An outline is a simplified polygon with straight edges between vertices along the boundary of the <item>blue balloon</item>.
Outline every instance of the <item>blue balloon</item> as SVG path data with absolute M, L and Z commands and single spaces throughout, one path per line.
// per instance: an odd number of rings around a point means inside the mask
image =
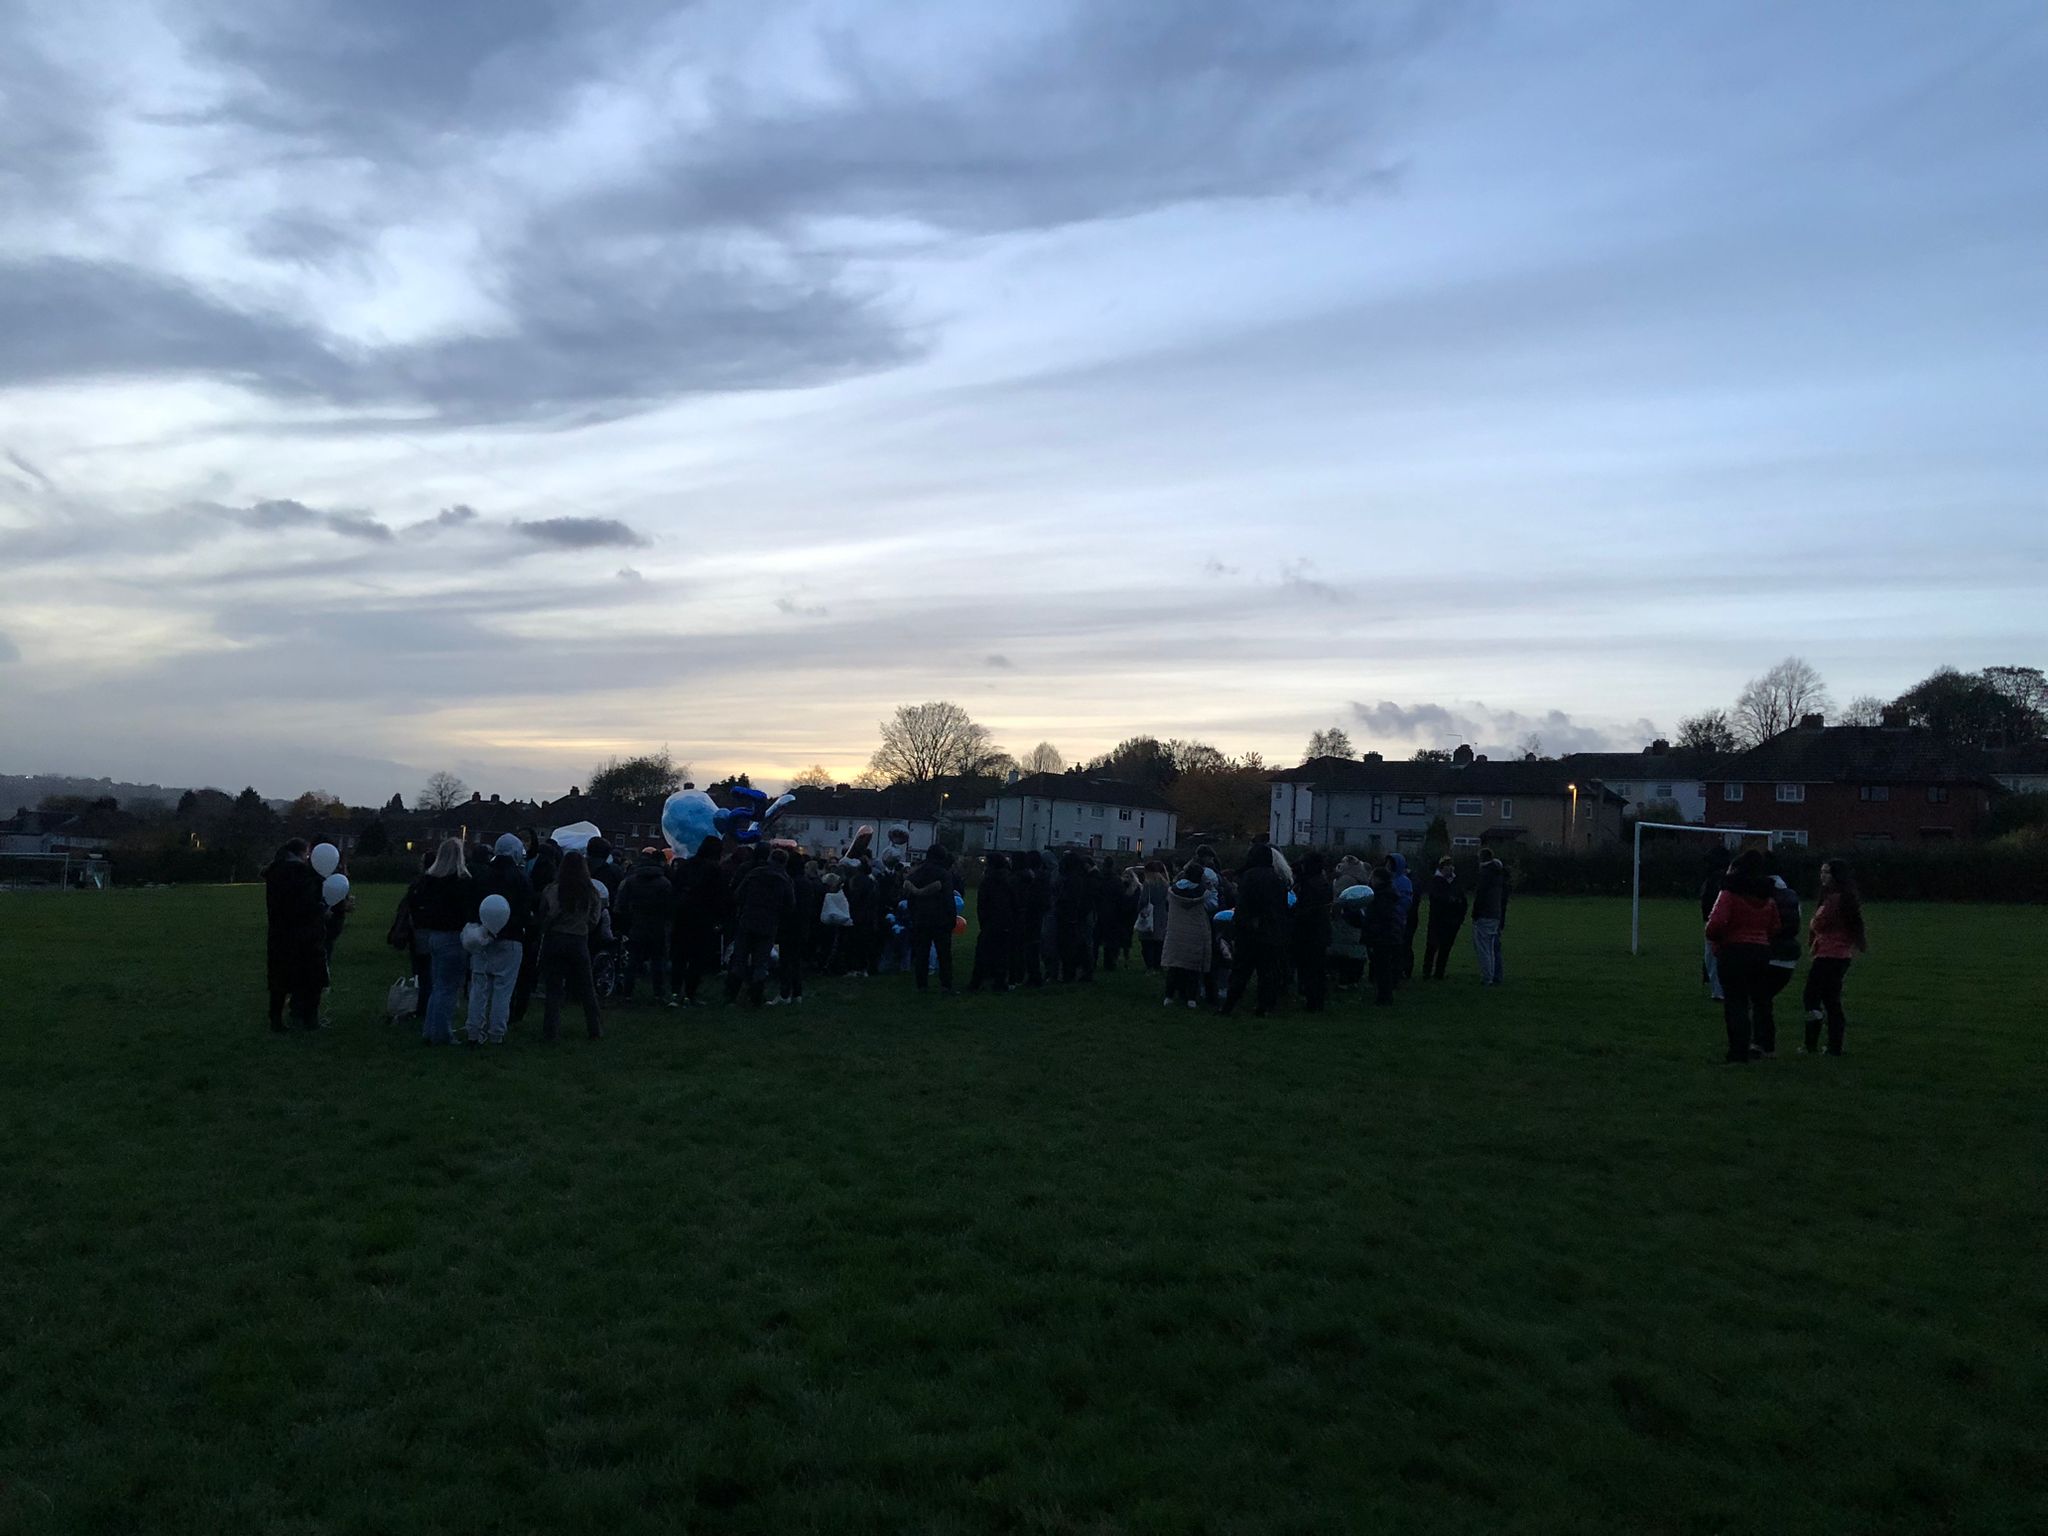
M 1296 906 L 1297 902 L 1297 893 L 1292 890 L 1287 891 L 1286 904 L 1290 909 Z
M 715 840 L 722 830 L 717 818 L 721 813 L 708 794 L 699 790 L 684 790 L 671 795 L 664 805 L 661 818 L 662 835 L 677 856 L 687 858 L 695 855 L 706 841 Z
M 965 907 L 964 894 L 956 891 L 954 895 L 956 909 L 956 913 L 963 912 Z
M 768 798 L 764 792 L 750 786 L 734 785 L 727 787 L 726 797 L 732 809 L 750 816 L 758 815 L 766 806 Z
M 734 835 L 737 841 L 743 845 L 750 845 L 759 843 L 763 835 L 763 831 L 759 826 L 748 824 L 740 828 Z
M 1234 921 L 1234 909 L 1223 909 L 1213 914 L 1213 922 L 1221 924 L 1227 924 Z

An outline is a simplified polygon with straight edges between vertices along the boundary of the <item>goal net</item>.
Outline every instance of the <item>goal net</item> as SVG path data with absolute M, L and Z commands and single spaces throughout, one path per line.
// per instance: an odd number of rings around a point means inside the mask
M 1765 847 L 1773 846 L 1774 834 L 1769 830 L 1686 824 L 1639 822 L 1635 823 L 1633 843 L 1630 953 L 1634 955 L 1641 954 L 1641 929 L 1644 835 L 1645 831 L 1717 840 L 1720 846 L 1732 852 L 1741 846 L 1743 839 L 1760 839 Z M 1698 845 L 1704 857 L 1710 845 L 1701 840 Z

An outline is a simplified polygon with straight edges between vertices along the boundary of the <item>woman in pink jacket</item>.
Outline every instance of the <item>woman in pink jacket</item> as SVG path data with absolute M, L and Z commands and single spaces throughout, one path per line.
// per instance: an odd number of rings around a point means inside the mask
M 1723 991 L 1728 1064 L 1748 1063 L 1754 1056 L 1775 1056 L 1775 1027 L 1772 990 L 1767 984 L 1771 942 L 1782 921 L 1760 850 L 1747 849 L 1730 866 L 1723 888 L 1714 903 L 1705 928 L 1705 938 L 1712 944 Z
M 1851 869 L 1840 859 L 1824 862 L 1820 873 L 1821 899 L 1809 926 L 1812 959 L 1804 992 L 1805 1021 L 1805 1054 L 1818 1052 L 1820 1024 L 1825 1020 L 1828 1030 L 1827 1055 L 1842 1056 L 1846 1021 L 1841 997 L 1846 973 L 1855 955 L 1867 949 L 1862 907 Z

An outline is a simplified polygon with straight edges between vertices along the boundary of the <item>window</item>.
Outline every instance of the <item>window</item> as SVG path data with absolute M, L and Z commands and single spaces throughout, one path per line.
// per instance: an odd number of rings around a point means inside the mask
M 1806 847 L 1809 834 L 1803 830 L 1780 830 L 1772 832 L 1770 840 L 1773 847 L 1790 845 Z
M 1404 848 L 1419 847 L 1424 839 L 1424 832 L 1419 829 L 1407 829 L 1396 831 L 1396 848 Z
M 1118 837 L 1117 844 L 1118 851 L 1129 851 L 1131 847 L 1131 839 L 1127 836 Z
M 1132 812 L 1130 808 L 1119 808 L 1119 819 L 1123 821 L 1130 821 L 1132 818 Z
M 1780 803 L 1804 803 L 1806 786 L 1802 783 L 1797 784 L 1779 783 L 1776 787 L 1776 800 Z
M 1509 798 L 1503 798 L 1500 802 L 1500 819 L 1504 822 L 1511 822 L 1513 815 L 1513 800 Z
M 1476 817 L 1484 814 L 1484 801 L 1476 797 L 1461 797 L 1454 800 L 1453 814 L 1458 817 Z
M 1370 806 L 1370 820 L 1374 823 L 1382 822 L 1383 810 L 1383 798 L 1380 794 L 1371 795 Z
M 1928 786 L 1926 793 L 1926 801 L 1931 804 L 1946 804 L 1949 800 L 1949 791 L 1947 786 L 1943 785 Z
M 1893 841 L 1891 833 L 1862 833 L 1856 835 L 1856 842 L 1861 843 L 1889 843 Z
M 1092 834 L 1088 840 L 1088 846 L 1090 850 L 1099 851 L 1103 845 L 1103 840 L 1101 834 Z
M 1347 828 L 1339 827 L 1333 830 L 1332 840 L 1333 846 L 1344 846 L 1347 841 Z
M 1276 803 L 1280 802 L 1284 797 L 1285 790 L 1284 786 L 1276 785 L 1273 792 L 1273 798 Z
M 1098 819 L 1102 819 L 1105 814 L 1105 808 L 1099 804 L 1091 807 L 1090 813 L 1093 818 Z
M 1883 785 L 1864 785 L 1859 787 L 1859 799 L 1864 802 L 1884 802 L 1889 800 L 1889 786 Z
M 1478 848 L 1480 840 L 1475 836 L 1459 836 L 1452 839 L 1452 846 L 1458 848 Z
M 1382 836 L 1378 833 L 1371 833 L 1368 839 L 1370 851 L 1379 852 L 1382 848 Z
M 826 822 L 826 830 L 837 833 L 840 829 L 840 822 L 838 818 L 830 819 Z
M 1741 802 L 1744 798 L 1744 784 L 1739 782 L 1731 782 L 1723 784 L 1723 793 L 1725 801 L 1734 802 Z
M 1611 786 L 1625 799 L 1632 799 L 1634 795 L 1633 785 L 1628 783 L 1621 783 Z
M 1656 787 L 1656 797 L 1660 800 L 1671 800 L 1674 796 L 1674 786 L 1670 783 L 1659 783 Z
M 1428 797 L 1424 795 L 1403 795 L 1398 797 L 1398 810 L 1401 815 L 1422 815 L 1428 812 Z

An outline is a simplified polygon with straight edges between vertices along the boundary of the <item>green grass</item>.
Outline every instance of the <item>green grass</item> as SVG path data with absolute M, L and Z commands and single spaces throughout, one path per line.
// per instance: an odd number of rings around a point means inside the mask
M 912 998 L 903 979 L 818 984 L 803 1010 L 616 1013 L 606 1041 L 431 1052 L 378 1016 L 396 962 L 380 943 L 393 891 L 372 890 L 344 943 L 331 1032 L 274 1038 L 262 1026 L 260 893 L 250 887 L 0 899 L 0 1530 L 27 1532 L 874 1531 L 2016 1531 L 2048 1529 L 2047 1073 L 2036 909 L 1880 908 L 1874 955 L 1851 973 L 1851 1056 L 1719 1070 L 1719 1023 L 1696 989 L 1696 914 L 1683 902 L 1650 913 L 1650 955 L 1628 959 L 1624 903 L 1524 901 L 1509 932 L 1509 988 L 1482 993 L 1462 951 L 1452 983 L 1406 992 L 1396 1009 L 1229 1021 L 1158 1007 L 1150 980 L 1125 972 L 1087 991 L 951 1001 Z

